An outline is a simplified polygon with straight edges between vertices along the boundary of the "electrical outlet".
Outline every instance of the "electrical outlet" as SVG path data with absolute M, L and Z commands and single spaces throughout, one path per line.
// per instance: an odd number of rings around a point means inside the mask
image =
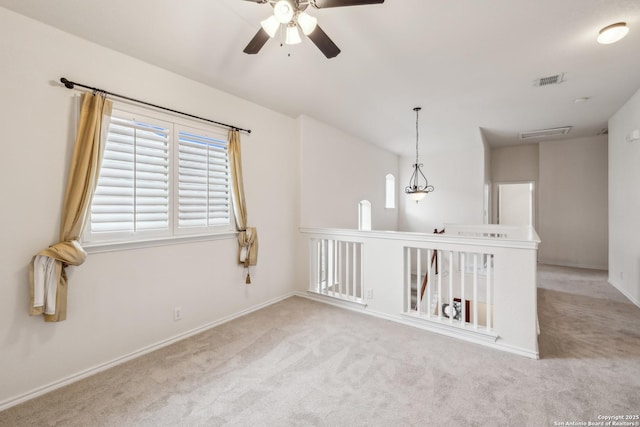
M 180 307 L 175 307 L 174 310 L 174 321 L 178 321 L 181 320 L 182 316 L 182 308 Z
M 373 289 L 369 288 L 367 288 L 366 291 L 366 298 L 369 299 L 373 299 Z

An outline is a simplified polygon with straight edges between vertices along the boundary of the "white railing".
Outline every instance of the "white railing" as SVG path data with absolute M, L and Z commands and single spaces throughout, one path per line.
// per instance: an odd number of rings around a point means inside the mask
M 309 292 L 361 304 L 364 311 L 390 319 L 535 358 L 538 357 L 537 339 L 536 262 L 539 239 L 533 228 L 490 225 L 480 226 L 446 225 L 444 234 L 440 234 L 322 229 L 301 229 L 309 238 Z
M 364 298 L 363 289 L 362 248 L 363 243 L 333 239 L 312 238 L 310 250 L 311 253 L 309 291 L 353 302 L 362 302 Z
M 405 247 L 405 293 L 406 301 L 404 309 L 405 313 L 430 320 L 434 320 L 464 329 L 471 328 L 489 333 L 492 332 L 493 305 L 492 294 L 493 283 L 492 276 L 494 255 L 487 253 L 476 253 Z

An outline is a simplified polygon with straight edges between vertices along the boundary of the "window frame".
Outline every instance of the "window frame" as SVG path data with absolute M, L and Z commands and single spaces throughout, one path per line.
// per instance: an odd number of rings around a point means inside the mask
M 395 196 L 396 189 L 395 176 L 390 173 L 385 176 L 385 209 L 396 209 L 396 194 Z
M 165 123 L 169 125 L 168 160 L 168 179 L 169 183 L 168 208 L 168 228 L 164 230 L 148 230 L 132 232 L 118 232 L 106 234 L 91 233 L 91 205 L 86 216 L 85 226 L 81 238 L 81 245 L 90 253 L 168 245 L 172 244 L 233 238 L 237 233 L 232 205 L 233 201 L 231 165 L 228 155 L 228 134 L 218 127 L 193 119 L 124 102 L 113 101 L 113 111 L 115 116 L 122 117 L 122 113 L 127 117 L 139 118 L 143 121 L 149 118 L 150 124 L 159 123 Z M 227 149 L 228 209 L 228 216 L 229 220 L 227 224 L 202 227 L 178 228 L 178 164 L 179 149 L 178 132 L 186 129 L 190 131 L 202 132 L 203 136 L 212 137 L 225 143 Z M 105 137 L 109 134 L 107 130 Z M 104 142 L 106 147 L 106 138 Z
M 372 205 L 370 201 L 365 199 L 366 200 L 360 200 L 358 206 L 358 231 L 372 231 Z

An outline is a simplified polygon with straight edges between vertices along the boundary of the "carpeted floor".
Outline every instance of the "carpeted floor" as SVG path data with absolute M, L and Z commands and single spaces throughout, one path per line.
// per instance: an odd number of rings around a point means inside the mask
M 539 268 L 540 360 L 536 361 L 300 298 L 294 297 L 201 334 L 0 413 L 0 426 L 424 426 L 553 426 L 561 423 L 599 421 L 599 416 L 640 414 L 640 310 L 607 284 L 605 272 L 545 266 Z

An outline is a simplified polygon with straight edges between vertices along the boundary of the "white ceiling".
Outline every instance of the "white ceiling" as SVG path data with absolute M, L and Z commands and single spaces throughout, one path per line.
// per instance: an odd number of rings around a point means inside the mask
M 574 126 L 566 138 L 594 135 L 607 126 L 607 121 L 640 86 L 640 0 L 386 0 L 385 4 L 312 10 L 322 27 L 343 52 L 336 58 L 328 59 L 306 38 L 301 45 L 282 47 L 277 40 L 270 40 L 258 55 L 245 55 L 242 50 L 259 28 L 259 22 L 271 14 L 271 6 L 240 0 L 0 0 L 0 5 L 76 35 L 294 117 L 306 114 L 399 154 L 411 154 L 415 146 L 415 106 L 420 106 L 420 149 L 434 151 L 465 147 L 471 141 L 477 142 L 479 127 L 493 146 L 519 144 L 518 132 L 564 126 Z M 631 29 L 627 37 L 615 45 L 598 45 L 595 40 L 599 29 L 617 21 L 626 21 Z M 535 88 L 534 79 L 565 72 L 564 84 Z M 579 97 L 591 97 L 586 103 L 574 103 Z

